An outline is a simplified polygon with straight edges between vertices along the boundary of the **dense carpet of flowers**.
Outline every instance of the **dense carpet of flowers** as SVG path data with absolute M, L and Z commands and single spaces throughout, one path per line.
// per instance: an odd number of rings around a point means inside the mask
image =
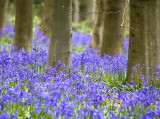
M 61 119 L 65 118 L 84 119 L 110 119 L 135 119 L 133 118 L 141 119 L 160 118 L 160 89 L 151 86 L 147 86 L 147 80 L 143 85 L 139 90 L 135 85 L 131 86 L 121 84 L 125 77 L 127 68 L 127 56 L 125 55 L 121 57 L 119 56 L 111 57 L 106 55 L 105 57 L 101 58 L 98 54 L 92 53 L 92 49 L 84 49 L 83 52 L 77 52 L 73 48 L 71 59 L 71 70 L 70 74 L 63 72 L 62 73 L 63 67 L 58 67 L 59 71 L 45 67 L 47 60 L 48 44 L 49 42 L 45 36 L 44 36 L 35 28 L 33 40 L 33 50 L 30 55 L 22 50 L 18 52 L 14 52 L 13 48 L 9 45 L 9 49 L 1 45 L 0 54 L 0 119 L 8 119 L 10 118 L 15 119 L 19 118 L 40 119 L 54 119 L 58 118 Z M 77 33 L 73 33 L 73 38 L 72 45 L 79 47 L 82 45 L 88 46 L 89 42 L 91 36 Z M 10 40 L 13 39 L 13 27 L 7 26 L 5 35 L 3 33 L 2 42 L 7 42 L 3 41 L 8 36 Z M 125 50 L 127 54 L 127 48 Z

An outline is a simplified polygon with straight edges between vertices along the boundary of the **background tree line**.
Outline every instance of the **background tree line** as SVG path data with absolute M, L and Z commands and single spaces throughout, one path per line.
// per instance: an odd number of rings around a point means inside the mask
M 57 0 L 40 0 L 42 1 L 34 0 L 17 0 L 13 1 L 9 1 L 10 4 L 12 2 L 13 6 L 12 10 L 16 12 L 15 13 L 16 18 L 15 23 L 15 34 L 13 44 L 14 47 L 17 47 L 17 50 L 24 48 L 25 51 L 29 53 L 32 51 L 32 43 L 33 15 L 34 11 L 33 4 L 38 5 L 42 8 L 40 13 L 41 21 L 41 25 L 42 31 L 50 40 L 47 65 L 48 67 L 51 66 L 56 67 L 60 59 L 63 64 L 65 62 L 66 70 L 69 71 L 70 62 L 71 48 L 72 26 L 71 28 L 72 21 L 78 23 L 86 19 L 90 19 L 90 24 L 93 29 L 92 38 L 90 45 L 90 48 L 98 49 L 98 52 L 102 57 L 106 54 L 112 56 L 112 57 L 118 54 L 120 55 L 124 55 L 123 50 L 124 44 L 125 30 L 129 29 L 129 38 L 128 67 L 126 82 L 131 83 L 130 78 L 136 83 L 141 82 L 141 76 L 149 75 L 150 79 L 150 83 L 155 80 L 155 74 L 154 70 L 157 65 L 159 65 L 159 55 L 160 19 L 160 1 L 158 0 L 151 1 L 151 0 L 110 0 Z M 4 28 L 6 24 L 6 20 L 8 5 L 8 0 L 0 0 L 0 28 Z M 128 17 L 130 26 L 126 25 Z M 135 74 L 135 67 L 137 68 Z

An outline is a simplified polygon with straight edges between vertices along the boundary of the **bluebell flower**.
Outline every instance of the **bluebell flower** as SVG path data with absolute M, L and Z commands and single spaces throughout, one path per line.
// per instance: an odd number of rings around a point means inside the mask
M 10 115 L 4 113 L 0 115 L 0 119 L 9 119 L 10 117 Z

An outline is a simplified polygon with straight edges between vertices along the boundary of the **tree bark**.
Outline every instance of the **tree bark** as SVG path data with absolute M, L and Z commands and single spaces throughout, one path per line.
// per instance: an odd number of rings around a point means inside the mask
M 124 27 L 121 27 L 123 14 L 122 10 L 125 8 L 125 1 L 123 0 L 107 0 L 105 5 L 106 10 L 105 12 L 110 14 L 105 14 L 104 28 L 103 37 L 101 52 L 101 56 L 104 56 L 105 52 L 107 55 L 114 56 L 117 54 L 118 54 L 122 55 L 123 53 L 124 37 Z
M 13 46 L 19 48 L 16 50 L 19 50 L 23 48 L 24 48 L 25 51 L 29 53 L 32 51 L 32 36 L 33 28 L 32 30 L 33 26 L 33 0 L 16 0 L 16 13 L 15 30 L 15 34 L 13 44 Z
M 9 2 L 9 9 L 11 12 L 10 13 L 11 15 L 15 15 L 15 11 L 16 7 L 15 4 L 15 0 L 12 0 L 12 2 Z
M 80 22 L 80 14 L 79 16 L 80 12 L 79 14 L 80 9 L 80 5 L 79 0 L 73 0 L 74 10 L 76 11 L 73 11 L 73 22 L 78 23 Z
M 6 26 L 7 17 L 8 5 L 8 0 L 0 0 L 0 29 L 7 27 Z
M 160 18 L 160 1 L 158 0 L 154 0 L 156 1 L 153 1 L 149 3 L 148 2 L 148 6 L 146 10 L 148 14 L 146 19 L 147 23 L 146 25 L 148 29 L 146 30 L 148 30 L 146 34 L 147 34 L 148 48 L 148 56 L 147 54 L 148 61 L 149 65 L 148 63 L 148 73 L 150 77 L 150 82 L 155 80 L 155 71 L 156 65 L 160 65 L 159 47 L 160 31 L 160 25 L 159 20 L 156 20 Z
M 52 23 L 52 37 L 50 41 L 49 48 L 49 50 L 47 64 L 48 67 L 52 65 L 53 65 L 54 69 L 57 64 L 58 64 L 59 60 L 61 60 L 61 62 L 65 64 L 65 67 L 68 72 L 71 60 L 70 56 L 71 54 L 71 40 L 72 36 L 71 27 L 71 20 L 72 22 L 71 15 L 72 4 L 71 0 L 64 0 L 56 1 L 58 0 L 53 0 Z
M 93 12 L 95 12 L 96 4 L 95 5 L 96 1 L 97 0 L 87 0 L 87 13 L 91 13 L 87 15 L 87 19 L 90 23 L 91 28 L 93 28 L 94 21 L 96 14 Z
M 52 6 L 52 0 L 45 0 L 44 3 L 42 14 L 41 25 L 41 30 L 45 36 L 46 35 L 50 40 L 51 34 L 51 29 L 52 15 L 52 8 L 53 4 Z
M 127 75 L 126 82 L 130 83 L 131 82 L 130 79 L 132 79 L 135 83 L 139 83 L 142 81 L 141 78 L 142 75 L 147 75 L 148 73 L 151 77 L 150 81 L 154 79 L 154 69 L 156 65 L 159 65 L 159 34 L 158 32 L 160 31 L 159 26 L 159 21 L 156 19 L 159 19 L 159 11 L 160 9 L 159 0 L 153 0 L 155 1 L 147 0 L 148 1 L 140 0 L 131 0 L 130 3 L 130 36 L 129 45 L 128 64 L 128 70 Z M 133 67 L 138 64 L 139 64 L 135 72 L 132 67 Z
M 87 7 L 86 0 L 80 0 L 80 13 L 79 11 L 80 17 L 80 22 L 86 20 L 87 20 L 87 14 L 86 16 L 87 11 Z
M 100 47 L 101 49 L 103 35 L 104 21 L 104 14 L 103 16 L 104 8 L 104 2 L 106 1 L 102 0 L 96 0 L 96 12 L 98 12 L 96 15 L 96 19 L 94 25 L 94 27 L 91 40 L 89 47 L 92 48 L 97 49 L 99 54 L 100 51 Z
M 125 10 L 124 21 L 124 27 L 123 25 L 124 29 L 124 35 L 125 37 L 129 37 L 129 32 L 130 22 L 129 18 L 130 14 L 129 13 L 129 8 L 130 10 L 128 0 L 126 0 L 126 4 L 125 2 L 127 8 L 127 6 L 129 7 Z

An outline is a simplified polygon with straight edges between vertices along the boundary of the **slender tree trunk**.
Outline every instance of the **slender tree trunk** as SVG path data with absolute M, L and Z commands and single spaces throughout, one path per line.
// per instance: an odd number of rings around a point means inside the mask
M 80 13 L 80 21 L 81 19 L 80 23 L 81 22 L 85 20 L 87 20 L 87 14 L 86 16 L 87 11 L 87 7 L 86 0 L 80 0 L 80 10 L 79 15 Z
M 10 13 L 11 15 L 15 15 L 15 0 L 11 1 L 13 2 L 9 2 L 10 4 L 9 3 L 9 8 L 11 12 Z
M 130 2 L 130 38 L 129 45 L 128 64 L 128 69 L 126 81 L 130 83 L 131 82 L 130 79 L 131 79 L 136 83 L 142 82 L 141 77 L 143 75 L 149 74 L 151 76 L 151 80 L 154 79 L 154 69 L 157 64 L 159 64 L 159 34 L 158 32 L 160 31 L 159 26 L 159 20 L 157 23 L 157 19 L 159 19 L 159 11 L 160 9 L 159 0 L 150 1 L 132 0 Z M 138 65 L 135 73 L 132 67 L 133 67 L 138 64 L 139 64 L 139 67 Z
M 0 0 L 0 29 L 5 28 L 7 19 L 8 3 L 8 0 Z
M 51 29 L 52 15 L 52 8 L 53 4 L 52 6 L 52 0 L 45 0 L 44 3 L 42 15 L 41 28 L 41 30 L 45 36 L 46 35 L 49 39 L 51 36 Z
M 42 20 L 43 12 L 44 0 L 40 0 L 40 19 Z M 42 22 L 43 21 L 41 21 L 41 22 Z
M 98 52 L 100 52 L 100 50 L 102 42 L 103 35 L 104 21 L 104 14 L 103 16 L 104 8 L 104 0 L 96 0 L 96 12 L 99 12 L 96 14 L 96 18 L 95 20 L 94 29 L 92 34 L 92 38 L 90 44 L 89 48 L 90 47 L 91 48 L 98 49 Z
M 13 44 L 13 46 L 19 48 L 16 50 L 19 50 L 23 48 L 24 48 L 25 51 L 29 53 L 32 51 L 32 34 L 33 28 L 32 30 L 33 26 L 33 0 L 16 0 L 16 13 L 15 30 L 15 34 Z
M 86 16 L 88 21 L 90 21 L 90 26 L 93 28 L 94 21 L 96 14 L 94 13 L 96 8 L 96 3 L 95 5 L 96 1 L 97 0 L 87 0 L 87 13 L 91 13 Z
M 129 13 L 129 5 L 128 0 L 126 0 L 126 4 L 125 2 L 127 8 L 128 5 L 128 7 L 125 11 L 124 20 L 124 36 L 127 37 L 129 36 L 129 29 L 130 25 L 129 20 L 130 22 L 129 17 L 130 14 Z
M 65 64 L 65 67 L 68 72 L 70 64 L 71 58 L 70 59 L 71 51 L 71 39 L 72 35 L 71 28 L 71 18 L 72 0 L 60 0 L 62 1 L 53 0 L 53 4 L 52 11 L 53 9 L 52 18 L 52 37 L 50 41 L 49 48 L 48 58 L 47 65 L 48 67 L 52 65 L 53 65 L 54 68 L 58 63 L 60 59 L 61 61 L 61 62 Z
M 79 11 L 81 21 L 83 21 L 88 20 L 86 21 L 91 21 L 91 23 L 92 23 L 95 17 L 95 13 L 90 13 L 95 11 L 95 0 L 79 0 L 80 2 L 80 13 Z
M 78 23 L 80 22 L 80 14 L 79 16 L 80 12 L 79 14 L 80 9 L 80 5 L 79 0 L 73 0 L 74 10 L 76 11 L 73 11 L 73 22 Z
M 118 12 L 121 11 L 125 8 L 125 1 L 123 0 L 106 0 L 106 11 L 104 12 L 113 12 L 105 15 L 104 27 L 103 38 L 101 51 L 101 55 L 104 56 L 105 52 L 107 55 L 114 56 L 117 54 L 118 54 L 122 55 L 123 53 L 124 37 L 124 27 L 121 27 L 122 22 L 123 12 Z

